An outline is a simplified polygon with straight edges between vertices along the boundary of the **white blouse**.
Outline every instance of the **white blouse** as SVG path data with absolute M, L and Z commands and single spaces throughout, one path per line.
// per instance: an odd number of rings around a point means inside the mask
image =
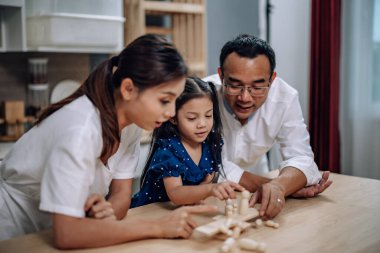
M 220 79 L 218 75 L 213 75 L 203 79 L 206 81 L 211 81 L 217 85 L 219 100 L 219 106 L 223 124 L 224 150 L 223 154 L 225 158 L 223 165 L 229 180 L 239 182 L 244 169 L 259 174 L 266 172 L 263 168 L 268 168 L 262 166 L 262 158 L 271 148 L 275 142 L 279 143 L 281 155 L 283 160 L 280 165 L 280 169 L 290 166 L 297 168 L 304 173 L 307 179 L 307 185 L 317 184 L 321 178 L 318 168 L 314 161 L 314 156 L 309 143 L 310 138 L 303 117 L 298 97 L 298 92 L 284 81 L 280 78 L 276 78 L 271 85 L 267 99 L 261 107 L 249 118 L 247 123 L 243 125 L 237 120 L 226 102 L 224 101 L 220 83 Z
M 133 178 L 138 162 L 139 154 L 139 142 L 142 130 L 133 124 L 128 126 L 122 130 L 121 142 L 117 151 L 108 161 L 106 166 L 101 162 L 100 157 L 103 145 L 101 123 L 98 110 L 86 96 L 82 96 L 54 113 L 37 126 L 32 128 L 18 140 L 2 162 L 0 169 L 0 205 L 1 209 L 0 224 L 3 231 L 3 224 L 9 231 L 0 232 L 0 239 L 18 234 L 33 232 L 51 226 L 51 213 L 57 213 L 77 217 L 85 217 L 84 205 L 86 200 L 93 192 L 105 196 L 108 192 L 110 184 L 112 179 L 126 179 Z

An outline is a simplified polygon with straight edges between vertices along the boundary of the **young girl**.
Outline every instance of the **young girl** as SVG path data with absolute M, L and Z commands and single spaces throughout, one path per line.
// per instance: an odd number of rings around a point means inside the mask
M 187 69 L 182 58 L 174 46 L 159 36 L 145 35 L 132 42 L 118 55 L 104 62 L 94 70 L 80 88 L 69 97 L 49 107 L 41 116 L 34 127 L 20 138 L 5 158 L 0 167 L 0 240 L 52 227 L 55 245 L 60 248 L 84 248 L 110 245 L 132 240 L 157 237 L 188 237 L 195 226 L 188 213 L 212 210 L 212 207 L 199 207 L 192 209 L 179 209 L 164 217 L 154 220 L 131 218 L 123 219 L 129 206 L 131 193 L 131 182 L 137 162 L 141 132 L 139 127 L 150 130 L 154 129 L 173 116 L 175 112 L 175 100 L 183 91 Z M 103 198 L 109 195 L 108 202 Z
M 131 208 L 151 203 L 171 200 L 175 204 L 179 205 L 194 204 L 210 196 L 214 196 L 220 199 L 235 198 L 234 190 L 244 190 L 241 186 L 232 182 L 226 182 L 215 184 L 219 174 L 223 175 L 221 153 L 222 147 L 221 124 L 215 87 L 212 83 L 205 82 L 198 78 L 187 78 L 185 86 L 185 90 L 176 101 L 176 116 L 169 121 L 164 123 L 161 127 L 154 130 L 151 150 L 142 177 L 140 190 L 132 199 Z

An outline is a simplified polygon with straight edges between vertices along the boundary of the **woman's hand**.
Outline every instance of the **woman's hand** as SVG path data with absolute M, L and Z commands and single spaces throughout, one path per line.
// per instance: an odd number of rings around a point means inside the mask
M 218 210 L 216 206 L 206 205 L 200 205 L 196 206 L 187 206 L 181 207 L 173 211 L 169 214 L 162 217 L 156 222 L 157 228 L 161 230 L 160 237 L 165 238 L 189 238 L 191 235 L 193 230 L 197 225 L 193 219 L 192 220 L 191 214 L 214 212 Z
M 112 205 L 110 202 L 106 201 L 104 197 L 97 194 L 92 194 L 87 200 L 85 204 L 86 217 L 87 216 L 88 217 L 100 219 L 106 219 L 104 218 L 111 219 L 116 219 L 115 215 L 114 214 L 114 208 L 113 210 Z
M 233 182 L 227 181 L 225 182 L 224 182 L 216 184 L 212 184 L 211 193 L 211 195 L 219 199 L 219 200 L 234 199 L 236 198 L 235 190 L 241 191 L 245 190 L 245 188 L 238 184 Z

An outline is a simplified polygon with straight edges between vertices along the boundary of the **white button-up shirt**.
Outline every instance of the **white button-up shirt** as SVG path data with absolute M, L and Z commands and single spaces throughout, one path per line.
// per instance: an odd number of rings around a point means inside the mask
M 283 159 L 280 165 L 280 169 L 290 166 L 298 169 L 304 173 L 307 179 L 307 185 L 317 184 L 321 178 L 318 168 L 314 161 L 314 156 L 309 143 L 310 138 L 303 117 L 298 97 L 298 92 L 284 81 L 277 77 L 273 82 L 269 90 L 268 97 L 262 106 L 249 118 L 247 123 L 243 125 L 238 121 L 227 103 L 223 97 L 219 75 L 213 75 L 203 79 L 206 81 L 211 81 L 216 85 L 218 90 L 219 104 L 223 127 L 223 133 L 224 141 L 223 154 L 224 158 L 223 165 L 228 179 L 232 181 L 239 182 L 244 170 L 259 174 L 266 172 L 268 166 L 263 166 L 263 158 L 275 143 L 279 143 L 281 155 Z
M 105 196 L 108 192 L 110 184 L 113 179 L 133 179 L 139 156 L 139 142 L 142 130 L 133 123 L 122 130 L 120 144 L 117 152 L 108 159 L 106 167 L 100 159 L 103 146 L 101 123 L 98 110 L 86 96 L 82 96 L 55 112 L 37 126 L 34 127 L 22 136 L 14 145 L 3 161 L 0 167 L 0 240 L 24 233 L 33 232 L 50 227 L 51 223 L 51 213 L 57 213 L 75 217 L 85 217 L 84 205 L 87 199 L 93 192 Z

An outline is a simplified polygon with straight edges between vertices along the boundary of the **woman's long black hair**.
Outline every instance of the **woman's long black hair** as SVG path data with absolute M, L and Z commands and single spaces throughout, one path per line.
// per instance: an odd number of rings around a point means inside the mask
M 75 91 L 72 95 L 48 107 L 41 115 L 35 123 L 37 125 L 60 108 L 81 96 L 86 95 L 97 108 L 99 110 L 102 128 L 103 147 L 100 159 L 104 160 L 108 159 L 111 155 L 115 144 L 120 142 L 120 137 L 116 113 L 115 102 L 115 92 L 120 86 L 124 78 L 129 78 L 133 80 L 134 84 L 140 91 L 160 84 L 166 82 L 187 76 L 187 68 L 182 57 L 175 47 L 163 37 L 151 34 L 141 36 L 133 41 L 117 56 L 115 56 L 101 63 L 88 77 L 79 89 Z
M 224 177 L 226 177 L 222 165 L 222 126 L 218 102 L 217 92 L 215 86 L 212 82 L 206 82 L 196 77 L 188 77 L 186 80 L 184 91 L 176 100 L 176 115 L 178 111 L 185 103 L 194 98 L 209 97 L 213 104 L 213 127 L 206 140 L 210 147 L 213 160 L 213 169 Z M 158 147 L 157 141 L 160 139 L 167 139 L 176 136 L 180 137 L 181 136 L 176 125 L 169 121 L 167 121 L 153 131 L 149 154 L 141 177 L 140 188 L 143 184 L 153 156 Z M 213 178 L 217 180 L 217 177 Z

